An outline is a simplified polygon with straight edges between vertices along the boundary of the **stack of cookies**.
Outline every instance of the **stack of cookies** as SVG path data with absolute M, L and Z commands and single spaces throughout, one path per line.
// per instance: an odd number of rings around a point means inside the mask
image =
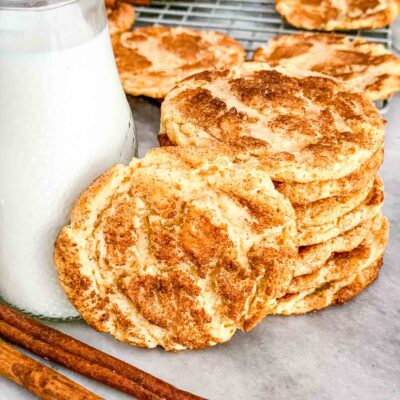
M 166 97 L 162 105 L 160 138 L 165 146 L 151 150 L 142 160 L 134 159 L 128 166 L 116 165 L 99 178 L 81 195 L 71 214 L 71 224 L 62 228 L 55 245 L 55 261 L 61 284 L 71 301 L 90 325 L 127 343 L 145 347 L 163 346 L 167 350 L 197 349 L 228 341 L 237 329 L 249 330 L 269 314 L 299 314 L 347 301 L 359 293 L 377 277 L 386 245 L 389 224 L 381 212 L 383 189 L 378 173 L 383 157 L 384 121 L 371 101 L 334 78 L 314 72 L 272 67 L 265 63 L 245 63 L 229 68 L 200 72 L 180 82 Z
M 262 63 L 246 63 L 228 70 L 203 72 L 185 80 L 169 93 L 162 107 L 160 143 L 173 145 L 222 146 L 244 162 L 259 162 L 274 182 L 276 189 L 289 198 L 295 210 L 298 238 L 299 253 L 293 278 L 285 296 L 276 299 L 276 305 L 270 313 L 288 314 L 301 313 L 322 308 L 335 303 L 348 301 L 377 277 L 388 234 L 388 222 L 380 213 L 383 201 L 382 183 L 377 173 L 383 159 L 383 140 L 385 123 L 374 105 L 360 93 L 354 92 L 337 80 L 318 73 L 287 68 L 274 68 Z

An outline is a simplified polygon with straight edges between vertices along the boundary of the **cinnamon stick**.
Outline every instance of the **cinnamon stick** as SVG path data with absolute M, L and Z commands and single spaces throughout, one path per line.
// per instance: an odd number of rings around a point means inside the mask
M 155 399 L 160 398 L 168 400 L 205 400 L 202 398 L 181 390 L 131 365 L 98 350 L 69 336 L 29 318 L 5 305 L 0 303 L 0 335 L 42 357 L 46 357 L 69 368 L 133 395 L 140 399 Z M 155 395 L 159 397 L 145 397 Z
M 46 400 L 102 400 L 102 398 L 87 390 L 78 384 L 57 372 L 33 359 L 23 354 L 7 344 L 2 340 L 0 340 L 0 374 L 26 389 L 40 398 Z
M 109 369 L 88 361 L 83 358 L 68 352 L 58 347 L 39 340 L 20 330 L 8 324 L 4 321 L 0 320 L 0 335 L 9 341 L 24 348 L 41 357 L 47 359 L 74 371 L 103 383 L 133 396 L 140 400 L 160 400 L 161 397 L 130 380 L 124 377 L 114 373 Z

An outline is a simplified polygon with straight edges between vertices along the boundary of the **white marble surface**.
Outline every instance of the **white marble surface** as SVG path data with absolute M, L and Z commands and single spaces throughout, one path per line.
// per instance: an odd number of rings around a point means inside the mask
M 248 334 L 237 333 L 229 343 L 197 352 L 166 353 L 160 349 L 147 350 L 132 347 L 119 343 L 108 335 L 95 332 L 82 322 L 53 324 L 57 328 L 100 349 L 137 366 L 180 387 L 210 399 L 251 400 L 309 400 L 313 399 L 324 400 L 395 400 L 400 398 L 400 220 L 400 95 L 392 100 L 389 111 L 385 116 L 389 123 L 386 133 L 385 162 L 381 172 L 386 188 L 385 214 L 391 219 L 391 234 L 383 268 L 377 281 L 358 297 L 346 305 L 333 307 L 317 313 L 293 317 L 269 317 Z M 143 155 L 146 149 L 157 145 L 156 136 L 158 125 L 158 106 L 143 99 L 130 99 L 140 142 L 139 155 Z M 52 366 L 104 398 L 111 400 L 121 400 L 131 398 L 57 366 Z M 35 397 L 0 377 L 0 400 L 31 399 Z

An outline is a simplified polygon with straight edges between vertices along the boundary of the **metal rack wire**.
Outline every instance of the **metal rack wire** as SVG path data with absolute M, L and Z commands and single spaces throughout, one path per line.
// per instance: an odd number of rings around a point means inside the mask
M 137 22 L 135 26 L 143 26 L 156 24 L 172 26 L 181 26 L 219 31 L 227 34 L 242 43 L 247 52 L 249 60 L 255 49 L 264 44 L 269 40 L 279 34 L 289 34 L 299 32 L 297 29 L 287 24 L 275 10 L 274 0 L 189 0 L 185 1 L 153 0 L 149 7 L 137 7 Z M 391 49 L 391 34 L 389 28 L 375 30 L 367 30 L 343 33 L 351 37 L 361 37 L 384 44 L 387 48 Z M 376 103 L 382 113 L 388 109 L 388 100 Z

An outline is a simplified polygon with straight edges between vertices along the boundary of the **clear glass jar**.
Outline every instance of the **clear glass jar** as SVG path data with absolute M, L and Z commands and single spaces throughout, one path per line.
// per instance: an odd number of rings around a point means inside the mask
M 68 301 L 59 284 L 53 264 L 53 243 L 60 227 L 69 222 L 69 213 L 74 202 L 91 181 L 114 163 L 127 163 L 136 152 L 137 145 L 131 111 L 120 83 L 112 51 L 103 0 L 0 0 L 0 296 L 5 301 L 30 314 L 55 319 L 77 318 L 78 313 Z

